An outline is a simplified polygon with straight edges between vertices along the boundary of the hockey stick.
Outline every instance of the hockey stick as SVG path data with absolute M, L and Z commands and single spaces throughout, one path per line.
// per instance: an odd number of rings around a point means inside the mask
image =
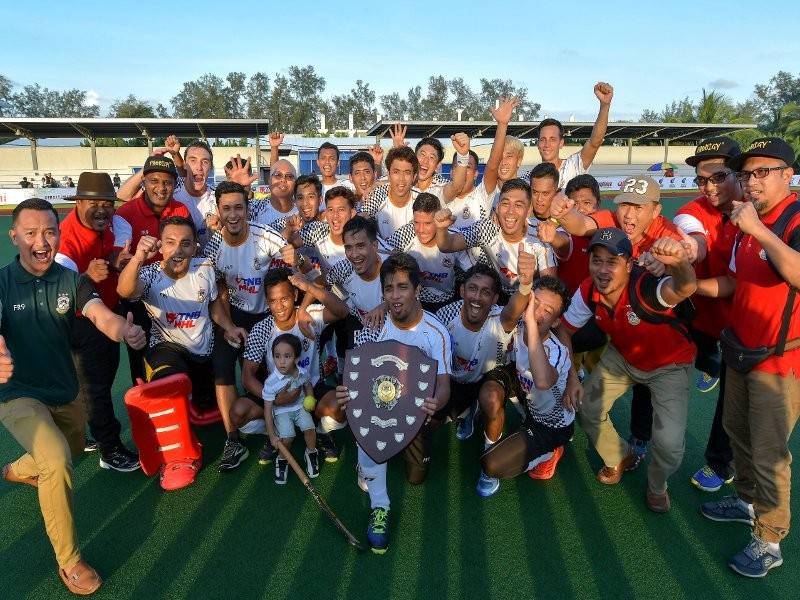
M 366 549 L 361 542 L 351 533 L 333 511 L 311 482 L 305 471 L 300 466 L 291 454 L 285 447 L 281 441 L 278 441 L 277 449 L 283 459 L 285 459 L 324 513 L 329 517 L 335 526 L 344 536 L 349 544 L 361 553 Z

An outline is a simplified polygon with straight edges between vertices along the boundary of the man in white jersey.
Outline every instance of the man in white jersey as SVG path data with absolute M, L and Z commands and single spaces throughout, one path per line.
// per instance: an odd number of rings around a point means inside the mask
M 508 365 L 508 355 L 512 349 L 514 332 L 528 302 L 535 265 L 533 255 L 525 255 L 520 268 L 520 288 L 503 308 L 496 305 L 502 286 L 499 274 L 490 265 L 479 263 L 468 269 L 461 287 L 461 299 L 440 309 L 436 315 L 450 333 L 452 348 L 452 368 L 451 397 L 445 410 L 452 419 L 459 416 L 456 437 L 462 441 L 471 437 L 478 403 L 484 416 L 485 436 L 485 448 L 497 442 L 502 434 L 505 418 L 505 401 L 516 395 L 515 374 L 512 365 Z M 481 473 L 477 486 L 477 493 L 483 497 L 492 496 L 499 488 L 499 481 Z
M 231 421 L 234 427 L 241 427 L 252 420 L 263 419 L 263 403 L 262 392 L 265 376 L 275 369 L 271 344 L 278 335 L 291 333 L 301 340 L 302 349 L 297 365 L 308 373 L 309 380 L 314 386 L 314 397 L 321 402 L 328 396 L 333 397 L 333 388 L 328 386 L 321 377 L 319 337 L 326 324 L 334 322 L 347 316 L 349 310 L 335 295 L 316 285 L 310 283 L 301 276 L 292 275 L 288 269 L 272 269 L 266 274 L 263 285 L 270 314 L 254 326 L 247 336 L 242 367 L 242 382 L 246 390 L 246 395 L 237 399 L 231 410 Z M 305 309 L 310 317 L 310 332 L 302 330 L 298 317 L 297 298 L 300 290 L 317 300 Z M 290 394 L 276 397 L 274 406 L 290 404 L 296 400 L 301 389 L 299 388 Z M 266 444 L 259 461 L 265 464 L 272 458 L 273 450 Z
M 377 220 L 380 239 L 387 240 L 398 228 L 412 221 L 412 203 L 419 191 L 413 187 L 419 171 L 419 163 L 418 156 L 406 146 L 392 148 L 388 153 L 385 161 L 389 180 L 388 186 L 377 186 L 366 199 L 360 209 L 362 213 Z M 457 155 L 457 169 L 453 172 L 454 181 L 434 190 L 434 194 L 441 199 L 450 200 L 460 192 L 466 180 L 466 169 L 469 159 L 469 139 L 466 134 L 458 133 L 452 139 Z
M 187 373 L 192 381 L 194 401 L 211 399 L 211 355 L 214 343 L 213 320 L 223 331 L 224 342 L 231 344 L 243 344 L 247 331 L 231 322 L 229 306 L 225 297 L 219 296 L 213 262 L 206 258 L 194 258 L 197 240 L 194 222 L 183 217 L 170 217 L 161 222 L 160 239 L 144 235 L 139 241 L 135 254 L 120 274 L 117 291 L 122 298 L 141 299 L 152 322 L 150 342 L 144 361 L 147 382 L 178 373 Z M 160 251 L 163 260 L 142 266 Z M 248 451 L 242 448 L 243 459 Z
M 318 149 L 316 162 L 321 174 L 322 192 L 323 199 L 329 189 L 338 186 L 344 186 L 352 190 L 354 187 L 353 183 L 348 179 L 339 179 L 337 176 L 340 160 L 340 152 L 338 146 L 330 142 L 325 141 Z M 325 205 L 323 200 L 322 208 L 324 211 Z
M 390 256 L 381 267 L 380 276 L 384 297 L 390 309 L 381 329 L 363 329 L 357 333 L 355 343 L 359 345 L 373 341 L 394 340 L 420 349 L 427 356 L 437 361 L 437 375 L 435 391 L 431 397 L 425 398 L 422 408 L 431 418 L 445 406 L 450 396 L 451 353 L 449 333 L 433 315 L 424 311 L 418 299 L 421 281 L 419 267 L 413 257 L 401 253 Z M 386 481 L 387 463 L 377 464 L 359 446 L 358 453 L 359 483 L 365 483 L 370 497 L 371 511 L 367 533 L 368 541 L 374 553 L 383 554 L 388 548 L 389 508 L 390 504 Z M 435 424 L 429 419 L 412 442 L 403 452 L 406 463 L 406 478 L 413 485 L 424 483 L 430 460 L 430 447 L 432 434 Z M 349 399 L 348 387 L 338 386 L 335 391 L 340 407 L 344 410 Z
M 558 192 L 559 172 L 552 163 L 541 163 L 532 169 L 529 176 L 529 182 L 531 189 L 531 209 L 529 213 L 529 225 L 535 230 L 537 237 L 551 245 L 557 257 L 568 256 L 570 252 L 570 236 L 563 228 L 559 227 L 557 220 L 552 217 L 550 209 L 553 199 Z M 540 228 L 544 235 L 544 240 L 540 234 Z
M 563 446 L 573 437 L 575 413 L 567 398 L 567 382 L 571 365 L 570 352 L 551 330 L 559 324 L 561 316 L 570 305 L 570 295 L 562 281 L 551 277 L 543 277 L 536 281 L 523 320 L 518 325 L 515 363 L 516 379 L 516 390 L 525 401 L 526 415 L 520 429 L 489 448 L 481 458 L 484 473 L 489 477 L 500 478 L 513 477 L 525 471 L 532 475 L 535 468 L 546 461 L 555 464 L 563 453 Z
M 399 228 L 385 243 L 391 252 L 404 252 L 414 257 L 420 266 L 422 284 L 420 299 L 424 310 L 433 313 L 443 306 L 451 302 L 456 292 L 456 279 L 471 266 L 470 258 L 464 252 L 456 253 L 445 253 L 440 251 L 436 242 L 436 228 L 434 217 L 441 205 L 437 197 L 427 192 L 419 193 L 413 204 L 413 221 Z
M 213 262 L 217 279 L 221 288 L 226 291 L 230 306 L 230 316 L 234 324 L 248 332 L 266 316 L 267 307 L 263 286 L 264 276 L 276 258 L 282 263 L 293 264 L 295 251 L 274 229 L 247 222 L 248 197 L 247 190 L 239 184 L 225 181 L 216 187 L 215 194 L 219 219 L 222 229 L 214 233 L 207 242 L 203 254 Z M 237 398 L 235 366 L 242 352 L 241 345 L 235 346 L 225 343 L 222 330 L 216 328 L 212 361 L 217 402 L 227 435 L 220 466 L 220 471 L 229 471 L 238 466 L 243 449 L 238 430 L 231 422 L 230 411 Z
M 198 233 L 198 238 L 201 248 L 205 243 L 209 235 L 207 217 L 216 214 L 216 202 L 213 189 L 209 188 L 207 181 L 213 169 L 213 157 L 211 149 L 207 143 L 201 140 L 194 140 L 184 150 L 184 162 L 186 173 L 184 180 L 184 186 L 176 189 L 173 195 L 174 199 L 186 205 L 189 210 Z
M 269 182 L 270 194 L 267 199 L 251 202 L 249 220 L 264 225 L 268 225 L 282 218 L 288 217 L 298 212 L 294 199 L 295 182 L 297 178 L 295 167 L 286 159 L 280 159 L 270 166 Z
M 501 99 L 498 108 L 491 107 L 490 111 L 497 122 L 496 130 L 489 158 L 486 163 L 483 178 L 479 184 L 475 184 L 479 175 L 478 168 L 480 162 L 477 155 L 473 150 L 469 150 L 469 158 L 466 170 L 466 182 L 460 193 L 451 200 L 444 203 L 444 207 L 449 209 L 456 219 L 453 228 L 460 232 L 478 221 L 489 217 L 492 207 L 492 200 L 495 196 L 498 180 L 498 170 L 503 154 L 507 127 L 514 109 L 519 105 L 519 98 L 513 97 L 509 99 Z M 457 154 L 453 155 L 453 167 L 456 168 Z
M 497 223 L 491 220 L 480 221 L 461 233 L 453 233 L 448 230 L 455 220 L 449 210 L 444 209 L 436 213 L 437 243 L 442 252 L 457 252 L 473 248 L 481 248 L 486 258 L 500 273 L 503 283 L 503 291 L 507 298 L 518 288 L 518 259 L 521 253 L 534 254 L 537 262 L 537 272 L 535 276 L 555 275 L 556 262 L 551 246 L 540 241 L 528 224 L 527 217 L 530 206 L 530 188 L 526 182 L 520 179 L 507 181 L 501 190 L 501 199 L 497 207 Z M 507 303 L 501 297 L 501 304 Z
M 351 156 L 349 163 L 349 180 L 352 184 L 354 192 L 359 203 L 364 200 L 374 188 L 377 177 L 377 172 L 376 167 L 380 167 L 382 161 L 383 151 L 380 145 L 377 144 L 371 148 L 371 152 L 360 151 Z M 376 163 L 376 156 L 381 157 L 381 161 Z
M 564 128 L 560 121 L 552 118 L 545 119 L 539 124 L 537 145 L 542 161 L 552 163 L 560 173 L 558 188 L 563 188 L 570 180 L 576 176 L 587 172 L 601 146 L 606 133 L 610 106 L 613 96 L 613 86 L 603 82 L 598 82 L 594 87 L 594 93 L 601 105 L 590 137 L 579 151 L 562 160 L 559 153 L 564 144 L 563 134 Z M 527 178 L 529 174 L 525 173 L 522 177 Z

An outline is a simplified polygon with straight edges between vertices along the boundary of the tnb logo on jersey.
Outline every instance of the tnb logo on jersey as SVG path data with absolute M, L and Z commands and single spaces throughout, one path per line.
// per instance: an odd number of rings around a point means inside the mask
M 500 265 L 499 269 L 500 273 L 504 276 L 510 281 L 516 281 L 519 276 L 508 268 L 508 267 Z
M 297 361 L 299 362 L 297 362 L 298 367 L 305 369 L 307 369 L 310 364 L 310 358 L 311 357 L 307 356 Z
M 450 274 L 446 272 L 442 273 L 435 273 L 426 271 L 422 271 L 420 274 L 421 279 L 424 281 L 434 283 L 440 283 L 444 282 Z
M 166 316 L 167 324 L 175 328 L 191 328 L 196 326 L 197 322 L 201 315 L 201 311 L 186 312 L 167 312 Z
M 473 371 L 478 364 L 478 359 L 467 360 L 459 356 L 454 356 L 455 370 L 468 373 L 474 372 Z
M 250 293 L 251 294 L 258 294 L 260 290 L 263 281 L 261 277 L 252 277 L 252 278 L 237 276 L 235 279 L 236 285 L 238 290 Z

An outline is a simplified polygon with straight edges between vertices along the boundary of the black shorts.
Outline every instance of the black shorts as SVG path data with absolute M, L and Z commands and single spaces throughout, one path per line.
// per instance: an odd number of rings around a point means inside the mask
M 597 324 L 593 315 L 583 326 L 573 333 L 571 340 L 574 354 L 597 350 L 604 347 L 608 340 L 607 334 L 601 330 Z
M 453 419 L 460 415 L 470 406 L 472 402 L 477 401 L 481 387 L 488 381 L 493 381 L 499 384 L 504 390 L 504 402 L 515 396 L 519 398 L 521 394 L 514 364 L 499 365 L 485 373 L 479 381 L 470 383 L 459 383 L 451 378 L 450 391 L 450 398 L 447 405 L 437 416 L 448 416 Z
M 313 387 L 314 398 L 318 401 L 327 393 L 336 389 L 329 385 L 321 378 Z M 263 407 L 264 403 L 263 397 L 255 395 L 247 391 L 246 397 L 258 406 Z
M 210 355 L 205 357 L 192 354 L 184 347 L 170 342 L 162 342 L 145 350 L 144 360 L 145 374 L 148 382 L 157 380 L 172 375 L 181 373 L 189 375 L 192 385 L 192 401 L 201 406 L 207 406 L 216 405 L 216 398 L 213 386 Z
M 219 326 L 214 325 L 214 344 L 212 354 L 212 363 L 215 385 L 235 385 L 236 381 L 235 374 L 235 364 L 244 351 L 244 344 L 239 348 L 232 347 L 225 339 L 223 331 Z M 254 314 L 243 311 L 235 307 L 230 307 L 232 321 L 235 326 L 243 328 L 249 332 L 253 326 L 266 317 L 265 313 Z
M 557 428 L 548 426 L 528 418 L 519 430 L 501 440 L 486 450 L 480 459 L 484 473 L 491 477 L 510 478 L 526 471 L 531 461 L 566 444 L 572 436 L 574 429 L 574 422 L 565 427 Z

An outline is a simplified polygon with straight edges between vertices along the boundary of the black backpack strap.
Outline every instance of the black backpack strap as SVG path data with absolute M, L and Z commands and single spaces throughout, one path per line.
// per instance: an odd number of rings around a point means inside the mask
M 794 201 L 786 207 L 770 229 L 777 237 L 786 243 L 784 239 L 786 230 L 790 222 L 800 211 L 800 201 Z M 768 263 L 775 273 L 782 277 L 767 253 L 767 261 Z M 800 251 L 800 248 L 792 248 L 798 251 Z M 737 241 L 740 234 L 742 233 L 737 234 Z
M 639 292 L 641 284 L 648 272 L 638 266 L 634 266 L 629 282 L 629 299 L 633 312 L 641 319 L 652 324 L 667 324 L 684 336 L 690 343 L 694 343 L 690 331 L 690 327 L 691 317 L 679 315 L 681 305 L 689 300 L 685 300 L 680 304 L 672 309 L 672 314 L 657 313 L 652 311 L 641 302 Z M 693 313 L 693 307 L 690 302 L 686 312 Z

